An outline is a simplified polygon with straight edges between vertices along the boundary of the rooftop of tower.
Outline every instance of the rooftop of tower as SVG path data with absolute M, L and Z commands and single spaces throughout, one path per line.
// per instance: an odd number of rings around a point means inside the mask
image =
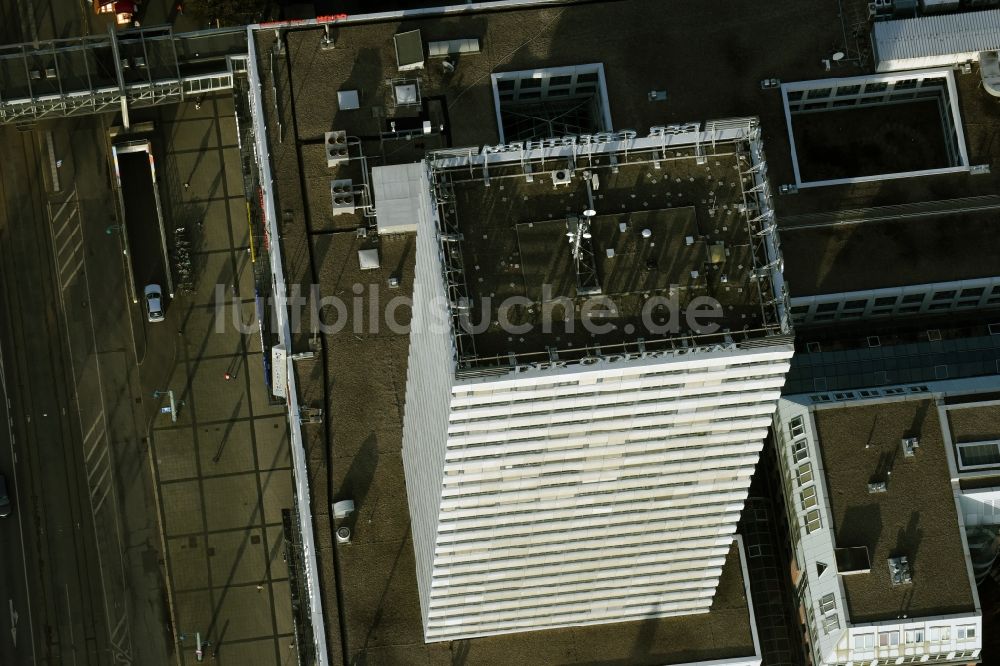
M 595 355 L 757 339 L 782 332 L 762 229 L 768 224 L 761 211 L 753 168 L 761 154 L 752 155 L 747 133 L 705 142 L 715 124 L 706 122 L 704 134 L 674 128 L 663 140 L 645 137 L 625 148 L 599 150 L 581 145 L 511 159 L 508 152 L 479 158 L 432 160 L 435 191 L 440 207 L 445 266 L 456 323 L 460 367 L 535 362 Z M 757 121 L 748 118 L 743 125 L 752 129 Z M 689 320 L 688 314 L 700 311 L 702 316 Z M 704 315 L 718 304 L 714 317 Z

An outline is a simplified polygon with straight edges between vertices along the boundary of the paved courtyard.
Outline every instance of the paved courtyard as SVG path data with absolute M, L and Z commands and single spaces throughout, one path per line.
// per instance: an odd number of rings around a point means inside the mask
M 172 389 L 180 403 L 175 424 L 168 413 L 156 414 L 152 430 L 153 467 L 164 535 L 172 612 L 178 640 L 178 664 L 194 664 L 196 632 L 212 644 L 204 652 L 218 664 L 296 664 L 282 512 L 292 507 L 292 477 L 287 426 L 282 405 L 270 405 L 263 378 L 263 366 L 254 305 L 253 272 L 248 247 L 247 221 L 232 101 L 223 97 L 164 109 L 157 127 L 164 144 L 157 158 L 164 175 L 160 190 L 168 202 L 167 226 L 187 227 L 192 245 L 196 284 L 192 294 L 180 294 L 168 305 L 166 326 L 176 345 L 173 365 L 163 369 L 169 380 L 160 390 Z M 217 309 L 217 297 L 225 306 Z

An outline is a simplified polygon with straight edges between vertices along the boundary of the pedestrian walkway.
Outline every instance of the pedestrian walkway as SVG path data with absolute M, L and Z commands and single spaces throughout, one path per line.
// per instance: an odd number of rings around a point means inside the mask
M 293 626 L 282 512 L 292 506 L 292 478 L 285 406 L 269 402 L 263 376 L 264 368 L 254 306 L 253 271 L 250 265 L 242 174 L 231 99 L 222 96 L 165 109 L 157 125 L 164 140 L 165 195 L 175 227 L 185 227 L 191 241 L 194 277 L 193 294 L 178 294 L 167 310 L 167 324 L 180 332 L 179 349 L 168 387 L 181 402 L 174 424 L 169 413 L 157 415 L 152 433 L 155 475 L 167 556 L 172 611 L 180 664 L 196 663 L 197 635 L 210 644 L 203 653 L 220 664 L 251 664 L 262 666 L 294 662 Z M 216 311 L 217 297 L 224 306 Z

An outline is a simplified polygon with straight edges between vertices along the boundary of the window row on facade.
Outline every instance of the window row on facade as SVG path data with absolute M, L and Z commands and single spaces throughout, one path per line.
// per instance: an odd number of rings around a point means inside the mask
M 942 283 L 902 288 L 898 290 L 879 290 L 883 292 L 897 292 L 901 293 L 851 292 L 811 297 L 792 298 L 790 311 L 794 324 L 806 324 L 873 317 L 909 314 L 943 312 L 979 308 L 1000 307 L 1000 278 L 991 278 L 981 285 L 964 287 L 959 284 Z

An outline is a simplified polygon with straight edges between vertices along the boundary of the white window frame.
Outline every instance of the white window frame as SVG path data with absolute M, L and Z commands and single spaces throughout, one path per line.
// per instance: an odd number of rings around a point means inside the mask
M 812 482 L 814 478 L 811 461 L 807 460 L 799 464 L 796 469 L 796 480 L 799 487 L 801 487 L 808 483 Z
M 872 633 L 866 633 L 862 634 L 854 634 L 854 650 L 859 651 L 868 652 L 874 650 L 875 644 L 875 635 Z
M 909 629 L 905 631 L 904 638 L 904 645 L 916 645 L 924 642 L 924 629 L 920 628 L 918 629 Z
M 809 459 L 808 441 L 804 438 L 803 438 L 792 441 L 792 455 L 795 465 Z
M 976 625 L 964 625 L 957 627 L 957 641 L 968 641 L 976 639 L 976 632 L 977 628 Z
M 822 528 L 822 521 L 819 509 L 812 509 L 806 513 L 803 520 L 806 533 L 809 534 Z
M 816 494 L 816 485 L 809 485 L 801 490 L 800 495 L 800 499 L 802 510 L 808 510 L 818 506 L 818 500 Z
M 894 648 L 899 646 L 900 637 L 898 629 L 893 631 L 879 632 L 878 637 L 878 645 L 882 648 Z
M 824 617 L 822 622 L 824 633 L 829 634 L 831 631 L 840 629 L 840 625 L 839 614 L 833 613 Z

